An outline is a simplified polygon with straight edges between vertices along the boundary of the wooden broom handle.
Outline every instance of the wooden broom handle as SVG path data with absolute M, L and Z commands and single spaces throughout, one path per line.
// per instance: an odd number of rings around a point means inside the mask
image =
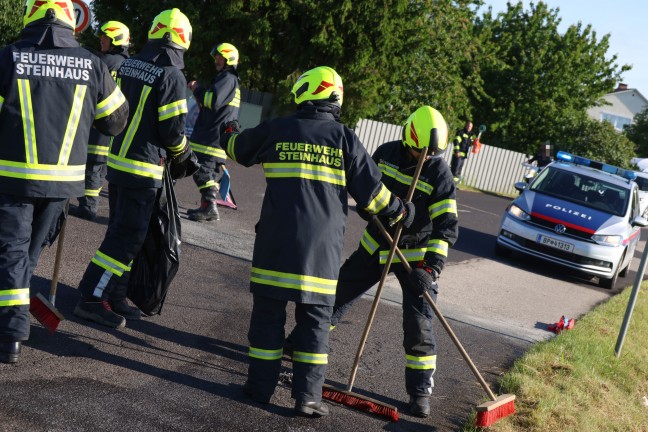
M 67 217 L 69 208 L 69 198 L 65 205 L 64 212 L 64 219 L 62 223 L 61 229 L 57 241 L 57 246 L 53 274 L 50 287 L 50 292 L 49 299 L 50 303 L 55 304 L 56 293 L 57 289 L 60 270 L 60 265 L 63 253 L 64 240 L 67 221 Z
M 394 237 L 395 241 L 390 249 L 377 289 L 371 308 L 364 331 L 361 338 L 349 379 L 347 387 L 347 392 L 352 390 L 359 366 L 359 362 L 373 322 L 384 285 L 394 256 L 395 250 L 403 228 L 403 222 L 401 219 L 396 226 Z M 414 175 L 411 183 L 404 203 L 410 202 L 416 189 L 416 185 L 424 164 L 427 158 L 428 147 L 422 150 L 418 160 Z M 377 220 L 375 214 L 372 219 Z
M 423 296 L 433 310 L 435 314 L 450 337 L 475 376 L 485 391 L 492 400 L 495 401 L 496 397 L 476 367 L 474 363 L 453 331 L 445 318 L 435 303 L 429 292 L 425 291 Z M 393 248 L 394 243 L 391 237 L 379 219 L 373 217 L 373 220 L 378 227 L 382 234 L 388 242 Z M 409 263 L 398 247 L 396 245 L 396 252 L 407 272 L 410 273 L 412 269 Z

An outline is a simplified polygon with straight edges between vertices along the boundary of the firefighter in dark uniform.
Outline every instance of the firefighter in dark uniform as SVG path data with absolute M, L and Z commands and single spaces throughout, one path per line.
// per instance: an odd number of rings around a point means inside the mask
M 531 158 L 527 160 L 527 164 L 533 164 L 531 163 L 536 162 L 538 168 L 543 168 L 549 164 L 554 160 L 551 154 L 551 144 L 543 144 L 538 152 Z
M 190 146 L 198 157 L 200 168 L 193 178 L 201 194 L 201 204 L 198 208 L 188 210 L 189 219 L 199 221 L 220 220 L 219 213 L 217 207 L 217 198 L 219 182 L 223 175 L 223 169 L 227 157 L 220 145 L 220 134 L 226 122 L 238 120 L 240 101 L 239 79 L 236 71 L 239 59 L 239 51 L 230 43 L 220 43 L 213 48 L 211 52 L 218 75 L 212 81 L 208 88 L 201 87 L 193 80 L 187 85 L 193 92 L 196 100 L 200 107 L 200 111 L 190 138 Z
M 308 416 L 328 415 L 328 406 L 322 402 L 322 388 L 328 357 L 328 337 L 332 307 L 334 302 L 346 220 L 348 193 L 369 213 L 386 215 L 394 223 L 402 218 L 407 225 L 413 218 L 413 207 L 391 194 L 380 181 L 380 172 L 354 133 L 338 121 L 344 93 L 342 80 L 334 70 L 328 67 L 318 67 L 303 74 L 294 85 L 292 92 L 299 109 L 295 115 L 267 121 L 252 129 L 230 134 L 232 123 L 228 123 L 222 143 L 229 157 L 245 166 L 263 163 L 267 185 L 259 221 L 257 225 L 250 284 L 253 295 L 253 307 L 249 332 L 249 369 L 244 391 L 257 402 L 268 403 L 275 389 L 280 372 L 287 301 L 295 302 L 296 325 L 293 358 L 293 376 L 292 397 L 296 399 L 295 413 Z
M 403 322 L 405 357 L 405 376 L 406 390 L 410 397 L 410 412 L 416 416 L 427 417 L 430 411 L 429 400 L 433 385 L 432 376 L 436 367 L 436 346 L 432 326 L 433 311 L 421 295 L 420 286 L 424 285 L 436 302 L 437 290 L 436 281 L 443 269 L 449 248 L 454 244 L 458 235 L 458 223 L 454 181 L 447 164 L 439 154 L 446 149 L 448 132 L 446 124 L 441 114 L 430 106 L 423 106 L 415 111 L 408 119 L 403 130 L 403 139 L 382 144 L 375 152 L 373 158 L 382 171 L 382 183 L 396 196 L 405 197 L 411 184 L 421 148 L 428 147 L 431 155 L 423 166 L 412 201 L 415 207 L 415 219 L 409 228 L 404 229 L 399 241 L 399 248 L 414 269 L 410 277 L 400 263 L 400 259 L 396 254 L 391 268 L 401 285 L 403 296 Z M 374 223 L 370 222 L 367 226 L 358 248 L 346 261 L 340 270 L 337 292 L 331 323 L 335 327 L 356 300 L 380 280 L 390 247 Z M 366 219 L 370 217 L 360 208 L 358 212 Z M 436 134 L 429 132 L 436 129 Z
M 461 175 L 464 163 L 470 151 L 473 142 L 477 137 L 472 133 L 473 125 L 471 121 L 467 121 L 465 127 L 462 129 L 457 131 L 456 135 L 453 141 L 453 152 L 451 160 L 451 170 L 455 182 L 459 182 L 462 176 Z
M 162 185 L 165 158 L 170 158 L 171 177 L 178 178 L 193 174 L 198 166 L 184 133 L 185 119 L 187 111 L 186 97 L 186 81 L 182 72 L 184 52 L 189 48 L 191 37 L 191 26 L 186 16 L 178 8 L 161 12 L 154 20 L 148 34 L 148 41 L 139 54 L 124 61 L 117 74 L 117 81 L 130 104 L 131 110 L 126 130 L 113 139 L 108 156 L 108 170 L 110 219 L 105 238 L 87 268 L 79 286 L 81 297 L 74 311 L 75 315 L 108 326 L 117 328 L 125 326 L 125 318 L 137 320 L 141 310 L 128 304 L 126 297 L 131 263 L 141 248 L 146 236 L 157 194 Z
M 95 220 L 99 202 L 99 195 L 101 191 L 106 173 L 106 166 L 108 151 L 110 143 L 110 137 L 93 128 L 90 133 L 88 148 L 88 156 L 86 166 L 84 196 L 80 197 L 78 206 L 70 206 L 69 214 L 91 221 Z M 108 67 L 112 76 L 116 77 L 117 71 L 124 60 L 129 57 L 128 52 L 130 37 L 129 28 L 119 21 L 109 21 L 99 26 L 96 34 L 100 39 L 100 51 L 98 55 Z
M 25 7 L 24 28 L 19 41 L 0 50 L 0 132 L 3 144 L 0 148 L 0 362 L 13 363 L 18 362 L 22 342 L 28 339 L 30 331 L 29 305 L 30 301 L 30 279 L 43 247 L 54 241 L 49 230 L 62 220 L 66 201 L 83 193 L 88 137 L 92 124 L 107 135 L 115 135 L 125 127 L 128 113 L 128 104 L 105 66 L 98 57 L 80 47 L 74 37 L 75 22 L 73 6 L 71 0 L 28 0 Z

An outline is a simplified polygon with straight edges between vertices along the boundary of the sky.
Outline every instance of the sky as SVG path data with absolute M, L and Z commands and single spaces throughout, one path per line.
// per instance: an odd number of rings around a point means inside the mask
M 559 30 L 564 31 L 570 25 L 582 22 L 583 26 L 590 24 L 597 35 L 597 41 L 606 34 L 610 34 L 610 45 L 606 58 L 610 59 L 616 53 L 618 65 L 627 64 L 632 65 L 632 70 L 622 73 L 622 82 L 627 84 L 629 88 L 635 88 L 643 95 L 648 97 L 648 44 L 645 32 L 648 15 L 648 0 L 543 0 L 552 9 L 559 9 L 558 15 L 562 20 Z M 507 0 L 484 0 L 485 5 L 479 11 L 484 11 L 491 5 L 494 13 L 506 10 Z M 528 10 L 530 1 L 523 0 L 524 7 Z M 518 0 L 510 0 L 514 5 Z M 534 1 L 535 5 L 540 1 Z

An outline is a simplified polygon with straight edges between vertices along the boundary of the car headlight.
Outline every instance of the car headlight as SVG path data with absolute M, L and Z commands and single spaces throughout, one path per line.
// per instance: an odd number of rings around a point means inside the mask
M 596 242 L 601 245 L 608 246 L 620 246 L 622 243 L 622 236 L 618 235 L 594 235 L 590 238 Z
M 531 219 L 530 215 L 523 210 L 521 208 L 514 204 L 513 204 L 509 207 L 508 211 L 509 215 L 519 220 L 521 220 L 526 221 Z

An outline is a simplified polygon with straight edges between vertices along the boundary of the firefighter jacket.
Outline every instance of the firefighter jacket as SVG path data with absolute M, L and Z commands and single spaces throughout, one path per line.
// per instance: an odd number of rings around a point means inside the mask
M 96 162 L 99 163 L 106 163 L 111 137 L 100 132 L 96 128 L 92 128 L 90 132 L 90 136 L 88 144 L 88 163 Z M 113 78 L 116 78 L 117 71 L 125 59 L 129 57 L 127 47 L 114 47 L 109 52 L 105 53 L 96 52 L 97 54 L 107 66 Z
M 200 108 L 190 139 L 190 144 L 193 151 L 214 157 L 217 163 L 225 163 L 227 157 L 220 145 L 220 136 L 224 124 L 229 121 L 238 120 L 240 103 L 240 92 L 238 75 L 233 67 L 227 67 L 215 77 L 208 88 L 198 87 L 194 90 L 194 96 Z
M 428 266 L 436 268 L 440 272 L 443 268 L 449 249 L 458 238 L 458 224 L 455 182 L 448 166 L 441 156 L 432 156 L 424 164 L 412 200 L 415 207 L 415 218 L 411 226 L 403 229 L 399 242 L 399 248 L 408 261 L 415 264 L 424 260 Z M 417 161 L 408 157 L 407 151 L 400 140 L 381 144 L 372 157 L 382 171 L 382 182 L 394 194 L 405 200 L 415 171 Z M 379 253 L 380 264 L 385 264 L 390 247 L 374 223 L 369 223 L 361 240 L 361 248 L 371 255 Z M 384 225 L 393 237 L 395 228 L 391 228 L 383 221 Z M 394 255 L 393 263 L 401 262 L 398 255 Z
M 292 116 L 270 120 L 238 134 L 225 134 L 223 144 L 229 157 L 245 166 L 262 163 L 267 184 L 259 221 L 256 226 L 256 240 L 253 255 L 251 278 L 251 291 L 255 294 L 281 300 L 329 306 L 334 305 L 348 206 L 348 193 L 370 213 L 390 215 L 400 211 L 402 206 L 380 181 L 380 172 L 353 131 L 336 121 L 331 113 L 302 109 Z
M 187 111 L 186 94 L 186 80 L 180 67 L 184 65 L 181 55 L 182 51 L 154 42 L 148 42 L 140 54 L 124 60 L 117 74 L 117 82 L 130 104 L 131 109 L 126 129 L 113 139 L 108 156 L 108 181 L 127 188 L 160 188 L 162 184 L 164 158 L 182 153 L 188 149 L 188 142 L 184 134 L 185 119 Z
M 453 156 L 456 156 L 457 151 L 459 153 L 459 157 L 466 159 L 473 141 L 476 139 L 476 135 L 472 134 L 472 132 L 468 132 L 464 127 L 464 129 L 458 130 L 455 137 L 453 141 Z
M 56 24 L 28 25 L 21 34 L 21 40 L 0 50 L 0 134 L 2 138 L 0 149 L 0 193 L 31 197 L 62 198 L 83 196 L 89 132 L 92 124 L 105 134 L 114 135 L 123 130 L 128 114 L 128 104 L 102 60 L 77 44 L 70 29 Z

